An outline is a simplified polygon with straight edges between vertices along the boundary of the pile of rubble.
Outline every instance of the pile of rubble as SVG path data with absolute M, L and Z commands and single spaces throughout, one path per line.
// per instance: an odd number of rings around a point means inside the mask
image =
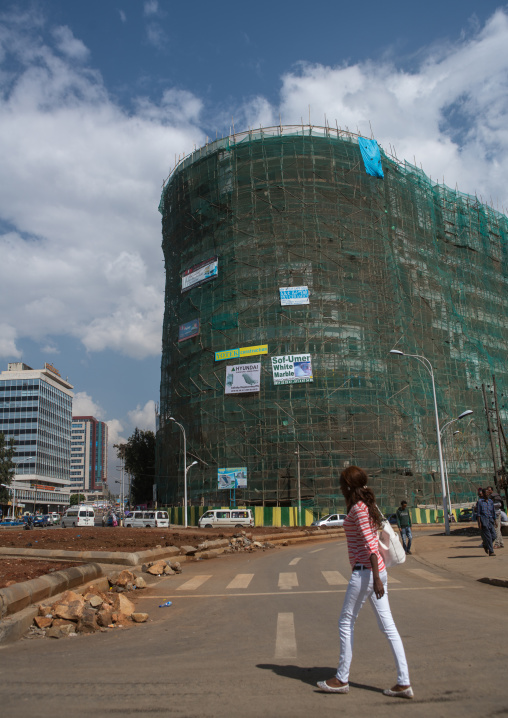
M 246 551 L 251 552 L 257 549 L 268 549 L 275 548 L 275 544 L 268 542 L 261 542 L 254 540 L 244 532 L 237 534 L 232 537 L 229 542 L 229 546 L 224 549 L 224 553 L 232 553 L 242 551 Z
M 166 560 L 160 560 L 143 565 L 142 570 L 154 576 L 163 576 L 178 574 L 182 573 L 182 569 L 180 563 L 176 561 Z
M 148 614 L 137 612 L 134 604 L 122 592 L 145 588 L 146 583 L 142 576 L 136 576 L 130 571 L 124 570 L 114 579 L 109 578 L 110 590 L 107 594 L 91 584 L 83 595 L 70 590 L 65 592 L 51 604 L 40 604 L 39 615 L 34 618 L 34 623 L 27 638 L 41 637 L 60 638 L 92 633 L 132 625 L 132 622 L 141 623 L 148 621 Z

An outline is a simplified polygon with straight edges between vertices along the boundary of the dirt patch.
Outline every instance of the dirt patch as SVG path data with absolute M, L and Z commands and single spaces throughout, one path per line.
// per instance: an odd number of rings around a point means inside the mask
M 204 541 L 231 537 L 240 532 L 237 528 L 217 530 L 181 529 L 161 529 L 82 527 L 84 528 L 53 528 L 49 529 L 39 528 L 29 532 L 15 529 L 0 529 L 0 547 L 11 548 L 26 548 L 50 550 L 127 552 L 134 553 L 159 547 L 188 545 L 197 546 Z M 8 582 L 15 583 L 32 579 L 53 571 L 81 564 L 27 559 L 0 559 L 0 588 L 6 586 Z M 276 534 L 283 536 L 294 532 L 295 528 L 260 527 L 246 533 L 262 541 L 264 536 Z
M 68 528 L 35 529 L 29 532 L 12 529 L 0 530 L 0 547 L 15 548 L 36 548 L 50 550 L 137 552 L 154 548 L 158 546 L 169 546 L 196 545 L 204 541 L 230 537 L 239 533 L 241 529 L 201 530 L 195 528 L 183 529 L 145 529 L 113 527 L 108 528 L 96 527 Z M 260 538 L 267 535 L 290 533 L 294 532 L 295 528 L 260 527 L 246 532 Z
M 57 571 L 73 567 L 79 564 L 68 562 L 53 562 L 41 560 L 23 559 L 12 559 L 0 559 L 0 588 L 4 588 L 15 583 L 26 581 Z

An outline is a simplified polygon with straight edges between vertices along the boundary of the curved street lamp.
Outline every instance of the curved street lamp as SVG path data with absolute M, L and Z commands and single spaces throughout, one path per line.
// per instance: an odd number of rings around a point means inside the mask
M 426 357 L 419 355 L 407 354 L 399 350 L 392 349 L 390 352 L 392 354 L 414 358 L 425 367 L 431 378 L 435 417 L 436 431 L 438 450 L 443 504 L 445 527 L 445 534 L 450 535 L 448 511 L 447 491 L 446 486 L 441 438 L 441 434 L 439 426 L 439 419 L 435 386 L 434 374 L 432 364 Z
M 445 475 L 448 497 L 449 512 L 451 516 L 452 509 L 451 498 L 449 483 L 446 455 L 444 451 L 444 438 L 443 440 L 443 455 L 445 471 Z M 464 418 L 465 417 L 474 413 L 473 410 L 468 409 L 463 412 L 456 418 L 451 420 L 444 424 L 440 431 L 441 436 L 443 436 L 444 432 L 448 426 Z M 453 435 L 455 435 L 462 432 L 458 431 L 453 431 Z
M 12 497 L 12 518 L 15 519 L 16 497 L 16 491 L 15 484 L 11 487 L 13 492 Z M 16 464 L 16 468 L 20 463 L 21 464 L 32 460 L 36 458 L 32 456 L 31 457 L 27 457 L 14 462 L 12 462 Z M 37 496 L 37 489 L 35 489 L 35 499 Z M 15 482 L 16 471 L 15 473 L 13 482 Z M 35 502 L 34 503 L 34 515 L 35 513 Z
M 187 511 L 187 473 L 190 468 L 198 463 L 197 461 L 192 462 L 191 464 L 187 466 L 186 447 L 186 433 L 184 427 L 172 417 L 169 417 L 169 420 L 175 423 L 181 430 L 183 435 L 184 451 L 183 449 L 184 457 L 184 527 L 188 528 Z

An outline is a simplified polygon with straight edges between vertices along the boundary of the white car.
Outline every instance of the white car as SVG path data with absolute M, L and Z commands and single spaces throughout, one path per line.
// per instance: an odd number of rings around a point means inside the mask
M 312 522 L 311 526 L 316 526 L 320 528 L 333 528 L 342 527 L 347 515 L 345 514 L 331 514 L 323 517 L 313 522 Z

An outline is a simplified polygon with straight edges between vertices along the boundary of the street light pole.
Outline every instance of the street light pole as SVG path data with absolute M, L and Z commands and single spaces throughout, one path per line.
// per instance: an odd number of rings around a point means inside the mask
M 440 471 L 445 528 L 445 534 L 450 536 L 450 531 L 448 513 L 448 508 L 447 493 L 445 479 L 442 447 L 441 440 L 441 435 L 439 425 L 439 419 L 433 367 L 430 361 L 425 356 L 407 354 L 398 350 L 392 349 L 389 353 L 414 358 L 425 367 L 431 378 L 435 417 L 436 431 Z
M 473 414 L 472 410 L 468 409 L 463 412 L 456 418 L 449 421 L 440 429 L 440 434 L 442 438 L 444 433 L 447 427 L 467 416 Z M 449 482 L 446 458 L 443 445 L 443 455 L 445 470 L 445 474 L 448 497 L 449 513 L 451 517 L 452 509 L 451 498 L 449 486 Z M 454 435 L 461 432 L 458 431 L 454 431 L 453 434 Z M 444 444 L 444 438 L 443 441 Z
M 16 497 L 15 479 L 16 473 L 15 473 L 13 481 L 14 483 L 12 487 L 13 492 L 12 505 L 12 519 L 15 519 Z M 31 460 L 36 457 L 29 457 L 20 460 L 16 462 L 16 466 L 20 464 Z M 37 492 L 37 489 L 35 489 L 35 496 Z M 34 515 L 35 513 L 35 503 L 34 505 Z
M 190 468 L 199 462 L 195 461 L 187 467 L 186 448 L 186 433 L 184 427 L 172 417 L 169 417 L 169 420 L 173 422 L 180 427 L 183 435 L 184 451 L 183 450 L 184 458 L 184 527 L 187 528 L 188 526 L 187 513 L 187 473 Z
M 443 437 L 443 455 L 445 471 L 445 475 L 448 498 L 449 515 L 452 516 L 452 507 L 451 496 L 448 473 L 445 446 L 445 440 Z M 453 431 L 453 436 L 461 432 L 459 431 Z

